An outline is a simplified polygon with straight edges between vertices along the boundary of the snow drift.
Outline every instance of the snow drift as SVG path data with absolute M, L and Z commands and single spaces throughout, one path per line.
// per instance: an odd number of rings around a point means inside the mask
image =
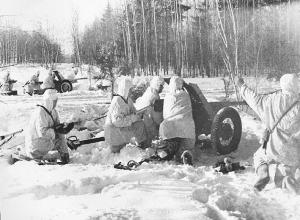
M 4 159 L 14 146 L 22 143 L 22 135 L 19 135 L 12 141 L 0 149 L 0 205 L 1 219 L 8 220 L 15 220 L 20 219 L 27 220 L 56 220 L 71 219 L 75 220 L 124 219 L 202 219 L 224 220 L 256 219 L 267 220 L 300 219 L 300 196 L 295 196 L 275 187 L 273 183 L 269 184 L 265 190 L 259 193 L 255 192 L 252 186 L 256 179 L 252 165 L 252 155 L 256 151 L 262 128 L 259 120 L 253 116 L 240 111 L 243 125 L 242 139 L 239 148 L 228 156 L 246 166 L 246 170 L 225 175 L 215 172 L 211 165 L 225 157 L 216 154 L 212 149 L 196 149 L 198 161 L 195 167 L 178 165 L 173 162 L 153 163 L 144 163 L 134 171 L 118 170 L 113 168 L 113 164 L 120 162 L 125 163 L 132 159 L 138 161 L 148 156 L 148 152 L 129 145 L 118 154 L 112 154 L 104 142 L 81 146 L 77 151 L 71 152 L 71 163 L 63 166 L 55 165 L 39 166 L 33 162 L 18 162 L 10 167 Z M 87 81 L 82 80 L 75 91 L 65 94 L 60 94 L 58 109 L 62 121 L 73 120 L 80 118 L 85 129 L 81 131 L 74 130 L 68 135 L 76 135 L 80 140 L 91 138 L 93 134 L 97 136 L 103 135 L 102 131 L 104 120 L 94 122 L 90 119 L 106 112 L 108 106 L 101 104 L 109 96 L 104 92 L 85 90 Z M 0 128 L 1 132 L 13 131 L 25 127 L 30 114 L 36 103 L 42 101 L 40 96 L 30 97 L 23 95 L 12 97 L 0 97 L 6 103 L 0 103 L 1 107 L 0 115 L 1 123 Z M 205 79 L 186 79 L 197 83 L 209 100 L 220 100 L 224 98 L 224 90 L 221 78 Z M 13 77 L 20 81 L 27 79 L 38 69 L 47 72 L 39 67 L 16 66 L 10 69 Z M 262 91 L 266 88 L 278 89 L 278 83 L 262 79 L 259 83 L 259 90 Z M 60 70 L 66 72 L 70 71 L 70 65 L 59 65 Z M 253 82 L 253 78 L 246 81 Z

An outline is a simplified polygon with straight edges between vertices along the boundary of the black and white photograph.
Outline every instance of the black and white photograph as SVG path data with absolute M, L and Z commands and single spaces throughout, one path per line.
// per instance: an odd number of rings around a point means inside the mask
M 300 220 L 300 0 L 0 0 L 0 220 Z

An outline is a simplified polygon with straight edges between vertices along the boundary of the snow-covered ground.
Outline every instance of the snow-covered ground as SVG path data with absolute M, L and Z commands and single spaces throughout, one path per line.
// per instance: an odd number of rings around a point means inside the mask
M 22 135 L 18 135 L 10 142 L 2 147 L 0 151 L 0 205 L 1 219 L 6 220 L 63 220 L 68 219 L 77 220 L 120 219 L 212 219 L 216 220 L 231 219 L 270 219 L 274 220 L 293 219 L 300 219 L 300 196 L 292 195 L 269 184 L 265 190 L 259 193 L 254 191 L 252 187 L 255 181 L 255 176 L 252 164 L 252 155 L 256 151 L 260 134 L 263 129 L 258 119 L 240 110 L 243 126 L 242 140 L 237 151 L 230 154 L 234 161 L 238 161 L 247 166 L 245 171 L 223 175 L 214 171 L 211 165 L 225 157 L 217 155 L 212 149 L 204 150 L 197 147 L 197 156 L 199 161 L 194 167 L 182 165 L 177 165 L 173 162 L 142 164 L 136 171 L 116 170 L 112 165 L 120 161 L 125 163 L 131 159 L 140 160 L 148 153 L 133 146 L 127 146 L 118 154 L 112 154 L 104 143 L 86 145 L 71 153 L 71 163 L 63 166 L 55 165 L 39 166 L 32 162 L 18 162 L 12 166 L 8 165 L 5 159 L 7 154 L 15 145 L 22 143 L 23 139 Z M 81 80 L 75 86 L 75 90 L 69 93 L 59 94 L 60 98 L 58 108 L 62 121 L 70 120 L 72 116 L 84 115 L 87 119 L 103 114 L 107 108 L 108 94 L 98 91 L 87 91 L 87 80 Z M 36 104 L 43 99 L 39 96 L 26 96 L 19 92 L 22 95 L 12 97 L 0 96 L 0 134 L 25 128 L 30 115 Z M 210 101 L 216 101 L 224 99 L 225 94 L 223 81 L 219 78 L 209 79 L 186 79 L 197 83 Z M 19 80 L 16 85 L 17 91 L 22 91 L 22 83 L 27 81 L 39 68 L 43 75 L 49 72 L 37 66 L 16 66 L 10 68 L 12 78 Z M 91 129 L 100 131 L 104 121 L 94 122 L 89 121 L 82 125 L 90 130 L 77 131 L 73 130 L 70 135 L 75 135 L 82 139 L 91 138 Z M 258 85 L 261 92 L 278 88 L 278 83 L 261 79 Z M 58 66 L 64 75 L 72 71 L 70 64 Z M 247 83 L 255 84 L 254 79 L 247 79 Z

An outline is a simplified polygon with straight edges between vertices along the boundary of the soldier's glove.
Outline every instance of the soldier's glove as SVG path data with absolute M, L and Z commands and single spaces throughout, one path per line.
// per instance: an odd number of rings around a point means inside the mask
M 239 89 L 242 85 L 246 84 L 245 83 L 242 77 L 237 77 L 235 80 L 235 84 Z
M 56 133 L 65 134 L 69 133 L 74 127 L 74 122 L 70 122 L 72 123 L 61 123 L 55 126 L 54 129 Z

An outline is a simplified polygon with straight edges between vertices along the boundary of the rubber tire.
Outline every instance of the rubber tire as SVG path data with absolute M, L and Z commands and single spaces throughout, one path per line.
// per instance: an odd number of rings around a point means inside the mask
M 63 80 L 60 84 L 59 88 L 61 93 L 72 91 L 73 89 L 72 83 L 68 80 Z M 66 90 L 65 88 L 64 90 L 64 86 L 68 86 L 69 89 Z
M 223 155 L 228 154 L 237 149 L 241 138 L 242 130 L 242 126 L 241 119 L 238 112 L 233 108 L 231 107 L 225 107 L 218 111 L 218 112 L 214 118 L 212 123 L 211 130 L 211 140 L 213 149 L 214 149 L 219 153 Z M 231 119 L 232 122 L 234 126 L 232 138 L 229 144 L 225 146 L 223 146 L 220 142 L 219 136 L 220 134 L 219 129 L 221 129 L 222 123 L 224 119 L 226 119 L 227 118 Z

